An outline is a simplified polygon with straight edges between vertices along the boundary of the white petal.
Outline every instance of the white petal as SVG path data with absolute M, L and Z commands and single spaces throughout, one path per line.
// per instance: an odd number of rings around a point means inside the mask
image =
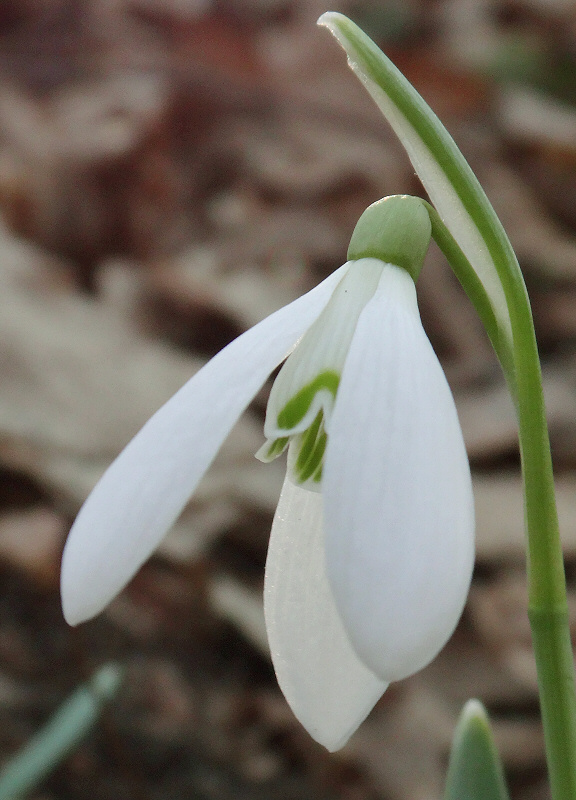
M 178 516 L 234 424 L 271 372 L 320 313 L 345 271 L 342 267 L 309 293 L 271 315 L 228 345 L 207 364 L 151 418 L 105 473 L 82 508 L 70 533 L 63 556 L 61 588 L 64 614 L 70 624 L 76 624 L 97 614 L 125 585 L 154 550 Z
M 283 365 L 272 387 L 266 413 L 265 434 L 271 440 L 307 430 L 315 419 L 319 410 L 324 409 L 324 417 L 329 417 L 336 387 L 316 391 L 307 410 L 303 409 L 297 415 L 297 421 L 291 420 L 281 425 L 280 416 L 290 402 L 307 387 L 311 386 L 322 375 L 328 373 L 338 381 L 360 312 L 376 290 L 384 263 L 374 258 L 365 258 L 347 264 L 350 268 L 333 293 L 329 302 L 298 344 L 295 350 Z
M 362 312 L 343 373 L 330 427 L 322 487 L 325 501 L 327 569 L 335 600 L 347 632 L 360 658 L 383 680 L 396 681 L 422 668 L 435 656 L 453 632 L 465 604 L 474 558 L 474 511 L 469 467 L 453 399 L 444 375 L 420 323 L 412 280 L 401 270 L 383 274 L 378 291 Z
M 387 686 L 366 668 L 356 656 L 346 636 L 326 578 L 323 536 L 322 495 L 297 486 L 287 477 L 285 481 L 272 529 L 266 566 L 264 604 L 267 630 L 273 661 L 279 684 L 294 713 L 313 738 L 332 752 L 344 744 L 365 718 Z

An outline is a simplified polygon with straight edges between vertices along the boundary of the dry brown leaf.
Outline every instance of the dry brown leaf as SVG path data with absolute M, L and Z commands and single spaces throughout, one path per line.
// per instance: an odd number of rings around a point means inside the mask
M 0 518 L 0 561 L 19 571 L 35 582 L 47 588 L 54 589 L 59 586 L 60 560 L 62 547 L 67 531 L 67 521 L 49 508 L 39 507 L 2 514 Z

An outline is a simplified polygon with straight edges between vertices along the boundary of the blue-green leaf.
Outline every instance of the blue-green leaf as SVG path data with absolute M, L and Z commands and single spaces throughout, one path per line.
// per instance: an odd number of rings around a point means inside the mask
M 24 797 L 31 791 L 67 756 L 73 751 L 92 728 L 99 716 L 105 703 L 111 699 L 117 691 L 122 681 L 123 670 L 117 664 L 107 664 L 100 668 L 86 685 L 81 686 L 72 693 L 38 733 L 29 740 L 22 750 L 6 763 L 0 773 L 0 800 L 18 800 Z
M 463 709 L 455 734 L 451 753 L 446 786 L 445 800 L 509 800 L 500 758 L 493 740 L 489 722 L 485 710 L 479 701 L 470 699 Z

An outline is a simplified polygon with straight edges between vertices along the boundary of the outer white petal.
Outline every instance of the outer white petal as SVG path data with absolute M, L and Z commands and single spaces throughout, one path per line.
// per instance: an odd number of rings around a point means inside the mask
M 322 504 L 322 495 L 296 486 L 287 476 L 283 488 L 272 529 L 265 574 L 264 607 L 270 648 L 279 684 L 294 713 L 313 738 L 333 752 L 344 744 L 365 718 L 387 686 L 363 665 L 352 649 L 335 606 L 326 575 L 325 564 Z
M 204 367 L 152 417 L 107 470 L 83 506 L 72 528 L 64 551 L 61 584 L 64 615 L 70 624 L 76 624 L 97 614 L 125 585 L 154 550 L 178 516 L 234 424 L 269 375 L 323 309 L 346 268 L 341 268 L 310 292 L 273 314 L 229 344 Z
M 378 285 L 382 270 L 382 262 L 374 258 L 366 258 L 347 263 L 353 265 L 333 293 L 329 302 L 298 344 L 298 346 L 284 364 L 273 385 L 268 403 L 264 430 L 267 437 L 273 439 L 303 431 L 310 427 L 319 410 L 323 409 L 328 417 L 333 404 L 333 394 L 328 390 L 321 390 L 317 392 L 307 412 L 299 422 L 284 429 L 279 425 L 278 415 L 286 405 L 297 393 L 310 384 L 322 373 L 331 372 L 340 375 L 360 313 Z
M 323 492 L 325 501 L 327 569 L 336 602 L 348 634 L 360 658 L 382 679 L 392 681 L 406 677 L 426 665 L 439 651 L 453 632 L 465 604 L 474 558 L 474 515 L 470 472 L 454 402 L 444 374 L 420 323 L 412 280 L 402 270 L 391 267 L 383 274 L 378 290 L 361 315 L 343 372 L 331 423 L 323 479 Z

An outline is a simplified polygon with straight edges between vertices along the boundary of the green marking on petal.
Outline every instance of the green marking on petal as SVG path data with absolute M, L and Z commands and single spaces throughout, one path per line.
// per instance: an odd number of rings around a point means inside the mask
M 320 479 L 315 477 L 322 468 L 323 460 L 327 442 L 327 435 L 324 428 L 324 414 L 320 411 L 309 429 L 295 440 L 294 444 L 298 449 L 298 454 L 292 468 L 296 480 L 301 484 L 311 479 L 318 483 Z
M 323 429 L 317 440 L 310 458 L 299 475 L 299 478 L 302 484 L 313 478 L 317 471 L 322 467 L 327 441 L 327 434 Z
M 310 459 L 313 455 L 317 439 L 322 427 L 323 419 L 323 413 L 320 411 L 312 424 L 299 438 L 299 452 L 294 467 L 300 474 L 306 467 Z
M 266 441 L 254 456 L 264 463 L 268 463 L 274 460 L 282 454 L 288 445 L 291 437 L 281 437 L 276 439 Z
M 266 459 L 273 460 L 283 453 L 289 442 L 289 437 L 281 437 L 270 443 L 270 444 L 266 453 Z
M 330 392 L 333 398 L 335 398 L 341 376 L 333 370 L 328 370 L 321 373 L 311 382 L 298 391 L 278 414 L 277 419 L 278 428 L 282 430 L 290 430 L 296 426 L 304 417 L 308 411 L 316 395 L 319 391 L 326 390 Z
M 362 310 L 374 295 L 385 270 L 404 270 L 368 256 L 351 264 L 323 311 L 303 336 L 280 370 L 273 385 L 268 402 L 264 430 L 266 442 L 256 455 L 261 461 L 270 461 L 282 452 L 288 442 L 289 446 L 288 468 L 295 482 L 312 491 L 320 490 L 323 462 L 328 438 L 325 429 L 334 407 L 342 370 Z M 405 198 L 388 201 L 389 206 L 405 205 Z M 423 209 L 427 224 L 430 225 L 428 211 Z

